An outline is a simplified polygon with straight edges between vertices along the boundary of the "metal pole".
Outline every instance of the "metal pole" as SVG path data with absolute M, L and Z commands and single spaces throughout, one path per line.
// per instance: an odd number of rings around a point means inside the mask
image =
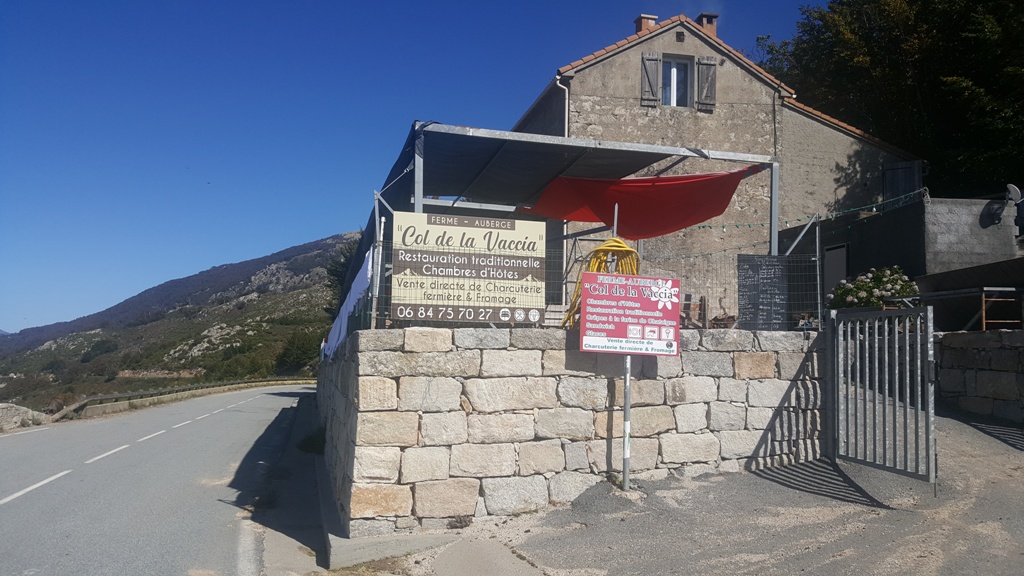
M 613 227 L 612 232 L 613 230 L 613 237 L 618 237 L 617 230 L 619 206 L 617 202 L 614 206 Z
M 623 399 L 624 414 L 623 415 L 623 454 L 622 477 L 622 491 L 629 491 L 630 451 L 630 428 L 631 378 L 631 355 L 626 355 L 625 360 L 624 394 Z
M 378 306 L 380 286 L 380 277 L 382 261 L 383 231 L 385 226 L 386 218 L 380 216 L 376 246 L 374 250 L 374 284 L 372 300 L 371 317 L 371 329 L 376 329 L 376 324 L 378 313 Z
M 779 185 L 780 181 L 779 170 L 779 163 L 774 161 L 771 165 L 770 213 L 770 255 L 778 255 L 779 193 Z

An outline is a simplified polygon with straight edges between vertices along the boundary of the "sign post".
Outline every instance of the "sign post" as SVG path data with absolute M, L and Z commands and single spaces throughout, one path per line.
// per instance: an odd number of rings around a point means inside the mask
M 626 354 L 623 405 L 623 490 L 629 490 L 631 354 L 672 356 L 678 354 L 679 310 L 679 288 L 671 279 L 589 272 L 584 272 L 581 279 L 580 350 L 586 352 Z

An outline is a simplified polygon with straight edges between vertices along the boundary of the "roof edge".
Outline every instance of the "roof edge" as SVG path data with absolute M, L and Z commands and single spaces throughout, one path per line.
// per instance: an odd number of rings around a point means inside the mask
M 922 160 L 919 156 L 884 141 L 866 132 L 826 114 L 798 101 L 792 97 L 781 97 L 783 107 L 788 107 L 811 118 L 830 125 L 838 130 L 856 138 L 864 141 L 893 154 L 904 157 L 910 160 Z

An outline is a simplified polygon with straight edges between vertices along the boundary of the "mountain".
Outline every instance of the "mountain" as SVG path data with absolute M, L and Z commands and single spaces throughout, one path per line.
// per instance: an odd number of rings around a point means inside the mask
M 0 336 L 10 335 L 9 334 L 11 333 L 5 332 L 7 331 L 0 330 Z
M 329 329 L 337 295 L 332 279 L 361 233 L 349 232 L 283 250 L 265 257 L 214 267 L 198 274 L 160 284 L 103 311 L 74 320 L 24 330 L 0 337 L 0 402 L 11 401 L 40 410 L 53 401 L 64 402 L 82 395 L 169 386 L 200 380 L 225 380 L 311 372 L 318 359 L 319 345 Z

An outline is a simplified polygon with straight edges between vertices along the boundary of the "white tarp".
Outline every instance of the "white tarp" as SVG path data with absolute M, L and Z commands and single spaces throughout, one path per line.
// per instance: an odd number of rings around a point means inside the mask
M 352 285 L 329 334 L 324 350 L 325 356 L 331 358 L 338 347 L 343 343 L 348 331 L 348 318 L 353 311 L 359 299 L 370 289 L 371 275 L 371 264 L 373 260 L 373 251 L 372 249 L 365 254 L 360 271 L 353 280 Z

